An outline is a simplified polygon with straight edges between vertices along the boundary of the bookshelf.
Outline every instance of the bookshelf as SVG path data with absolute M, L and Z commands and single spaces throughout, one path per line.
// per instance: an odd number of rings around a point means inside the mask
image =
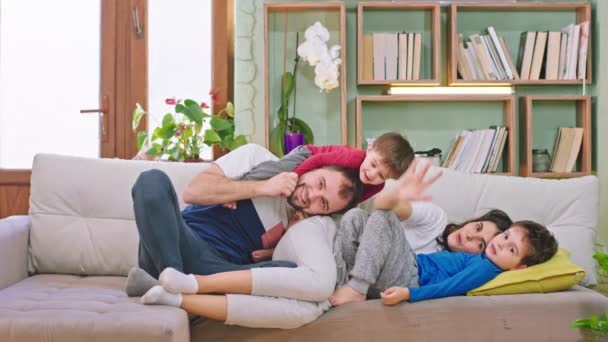
M 513 61 L 517 65 L 518 54 L 520 42 L 520 33 L 528 31 L 561 31 L 562 28 L 571 23 L 579 24 L 585 21 L 591 22 L 591 3 L 569 2 L 556 3 L 548 2 L 546 3 L 455 3 L 451 5 L 448 11 L 448 83 L 452 85 L 482 84 L 495 85 L 501 84 L 524 85 L 572 85 L 581 84 L 584 80 L 466 80 L 458 78 L 457 65 L 458 33 L 464 34 L 465 38 L 472 34 L 483 32 L 488 26 L 493 26 L 499 35 L 503 36 Z M 591 84 L 591 60 L 592 52 L 590 31 L 587 55 L 585 83 Z
M 410 4 L 395 2 L 359 2 L 357 8 L 357 85 L 386 85 L 390 84 L 413 85 L 439 85 L 441 80 L 441 72 L 440 65 L 441 51 L 440 44 L 441 36 L 440 29 L 441 17 L 439 3 L 414 3 Z M 363 72 L 364 48 L 363 37 L 367 34 L 386 32 L 418 32 L 422 33 L 422 45 L 420 63 L 420 80 L 393 79 L 383 80 L 366 79 Z
M 264 3 L 264 91 L 265 111 L 264 118 L 266 147 L 269 147 L 269 135 L 276 119 L 276 112 L 281 104 L 281 81 L 283 69 L 283 50 L 287 51 L 287 71 L 292 71 L 296 50 L 296 31 L 300 35 L 299 43 L 304 42 L 304 32 L 311 25 L 317 21 L 321 22 L 328 30 L 331 36 L 327 46 L 341 45 L 340 57 L 342 62 L 339 68 L 339 87 L 327 93 L 319 93 L 319 89 L 314 85 L 314 67 L 309 66 L 307 62 L 300 60 L 295 77 L 295 81 L 297 89 L 297 107 L 296 112 L 297 116 L 309 124 L 314 134 L 316 144 L 347 144 L 346 101 L 346 76 L 347 72 L 345 16 L 345 8 L 343 2 L 292 2 L 290 3 Z M 293 99 L 289 109 L 290 117 L 293 113 Z M 285 15 L 289 16 L 285 27 Z M 283 38 L 287 30 L 287 39 Z
M 372 95 L 368 96 L 358 96 L 356 100 L 356 148 L 363 148 L 365 130 L 370 129 L 365 126 L 380 125 L 386 122 L 393 123 L 389 130 L 398 131 L 405 128 L 413 135 L 408 134 L 408 138 L 414 142 L 424 139 L 432 140 L 433 147 L 440 147 L 444 158 L 446 157 L 453 139 L 462 129 L 477 128 L 487 128 L 491 125 L 499 124 L 507 127 L 509 133 L 502 156 L 502 172 L 487 174 L 515 175 L 515 140 L 517 136 L 515 121 L 515 97 L 505 95 L 481 95 L 473 96 L 451 95 L 421 95 L 417 96 L 409 95 Z M 459 106 L 469 111 L 466 115 L 478 115 L 478 127 L 453 127 L 459 118 L 450 117 L 449 109 Z M 417 118 L 423 126 L 430 117 L 444 117 L 445 127 L 436 128 L 431 132 L 419 132 L 413 137 L 415 123 L 407 124 L 409 119 Z M 366 112 L 373 113 L 374 119 L 369 121 L 364 118 Z M 431 146 L 415 146 L 415 150 L 425 149 Z M 403 121 L 396 123 L 394 117 L 403 117 Z
M 525 176 L 543 178 L 566 178 L 577 177 L 591 174 L 592 166 L 592 137 L 591 102 L 590 96 L 565 95 L 535 95 L 520 97 L 520 125 L 521 129 L 520 144 L 520 175 Z M 538 147 L 547 148 L 554 159 L 553 146 L 555 139 L 557 126 L 551 127 L 546 127 L 545 132 L 535 130 L 533 117 L 538 115 L 560 116 L 570 116 L 569 120 L 564 117 L 559 125 L 568 125 L 583 128 L 583 137 L 574 172 L 557 173 L 553 172 L 533 172 L 532 163 L 532 149 Z M 539 135 L 544 134 L 546 138 L 533 139 L 535 133 Z M 572 121 L 572 114 L 576 115 Z M 535 144 L 542 144 L 542 146 L 535 146 Z M 556 111 L 556 107 L 562 109 Z

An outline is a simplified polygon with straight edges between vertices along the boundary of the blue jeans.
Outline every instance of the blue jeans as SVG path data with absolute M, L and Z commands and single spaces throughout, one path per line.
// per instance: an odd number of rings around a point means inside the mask
M 235 264 L 224 259 L 215 248 L 192 231 L 182 219 L 179 204 L 175 190 L 169 178 L 162 170 L 150 170 L 141 173 L 132 189 L 135 218 L 140 238 L 138 260 L 139 266 L 155 278 L 167 267 L 172 267 L 182 272 L 202 275 L 206 275 L 229 271 L 246 270 L 258 267 L 296 267 L 297 265 L 288 261 L 270 261 L 243 265 Z

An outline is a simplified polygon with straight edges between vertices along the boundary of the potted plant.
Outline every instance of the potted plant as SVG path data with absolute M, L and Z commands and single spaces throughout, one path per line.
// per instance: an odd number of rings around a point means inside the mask
M 215 115 L 211 115 L 204 111 L 210 107 L 204 102 L 199 103 L 191 99 L 187 99 L 183 101 L 170 98 L 165 100 L 166 104 L 174 106 L 173 111 L 165 114 L 160 125 L 154 129 L 150 137 L 147 131 L 138 131 L 137 142 L 138 154 L 135 159 L 164 160 L 186 162 L 201 161 L 200 153 L 204 145 L 212 146 L 222 152 L 227 152 L 247 143 L 244 135 L 234 136 L 234 107 L 230 101 L 227 106 Z M 136 131 L 142 118 L 147 113 L 138 102 L 133 112 L 133 131 Z M 204 121 L 209 121 L 210 128 L 203 131 Z M 213 99 L 217 94 L 213 89 L 210 93 Z M 214 158 L 220 157 L 218 154 L 214 154 Z
M 339 56 L 340 46 L 336 45 L 328 49 L 329 32 L 320 22 L 316 22 L 305 30 L 305 41 L 299 46 L 299 33 L 296 33 L 296 43 L 297 49 L 294 63 L 293 72 L 286 72 L 286 46 L 284 52 L 283 75 L 281 81 L 281 104 L 277 112 L 277 124 L 270 132 L 269 143 L 271 152 L 280 157 L 294 148 L 304 143 L 309 144 L 314 143 L 314 135 L 308 124 L 301 119 L 296 117 L 296 71 L 301 56 L 310 66 L 314 66 L 315 78 L 315 84 L 319 87 L 321 92 L 328 92 L 338 86 L 338 67 L 341 63 Z M 293 93 L 293 116 L 289 117 L 289 101 Z M 287 35 L 287 25 L 285 25 L 285 36 Z
M 586 341 L 608 341 L 608 313 L 598 317 L 594 315 L 588 318 L 582 318 L 578 319 L 572 323 L 572 327 L 575 328 L 581 329 L 585 335 Z M 604 272 L 608 272 L 608 254 L 597 252 L 595 252 L 594 257 Z

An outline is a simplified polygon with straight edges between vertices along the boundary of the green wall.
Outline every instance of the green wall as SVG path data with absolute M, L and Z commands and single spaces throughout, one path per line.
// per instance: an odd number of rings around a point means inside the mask
M 439 147 L 446 153 L 455 135 L 463 128 L 481 128 L 501 123 L 500 109 L 481 103 L 466 105 L 380 104 L 368 103 L 363 106 L 364 138 L 380 134 L 384 129 L 400 131 L 408 135 L 418 150 Z M 264 61 L 263 0 L 236 0 L 235 5 L 235 105 L 237 109 L 236 125 L 239 132 L 248 135 L 252 142 L 264 144 Z M 594 153 L 593 164 L 600 181 L 601 214 L 600 221 L 600 238 L 608 240 L 608 206 L 604 204 L 608 198 L 608 158 L 601 147 L 607 146 L 608 118 L 598 113 L 607 113 L 608 68 L 597 62 L 608 56 L 607 43 L 600 38 L 608 39 L 608 5 L 606 1 L 592 0 L 593 12 L 592 38 L 593 60 L 593 84 L 588 86 L 519 86 L 515 88 L 517 97 L 536 94 L 587 94 L 593 96 Z M 504 14 L 497 15 L 472 11 L 462 15 L 466 19 L 459 24 L 459 29 L 466 34 L 480 32 L 492 24 L 500 35 L 504 35 L 512 55 L 516 57 L 520 32 L 527 30 L 536 30 L 540 27 L 549 30 L 557 30 L 574 20 L 573 14 L 551 12 L 541 15 L 524 11 L 505 20 Z M 322 116 L 324 107 L 334 114 L 339 108 L 339 88 L 328 94 L 319 94 L 312 81 L 312 66 L 300 66 L 298 78 L 297 115 L 310 123 L 317 135 L 316 144 L 337 143 L 340 132 L 336 116 Z M 355 143 L 355 98 L 360 95 L 377 95 L 385 93 L 385 86 L 356 86 L 356 55 L 357 1 L 346 0 L 347 108 L 349 144 Z M 535 105 L 533 142 L 536 147 L 552 148 L 558 126 L 573 124 L 573 104 L 558 106 L 553 103 Z M 271 113 L 275 112 L 282 68 L 282 48 L 283 16 L 275 15 L 271 18 L 269 55 L 273 60 L 269 63 L 273 68 L 269 75 L 269 84 L 271 91 Z M 386 19 L 399 14 L 373 11 L 367 15 L 364 30 L 402 30 L 395 21 Z M 310 14 L 290 14 L 290 34 L 311 24 L 314 19 Z M 442 85 L 447 85 L 446 56 L 446 8 L 442 6 Z M 421 32 L 428 37 L 429 17 L 417 15 L 418 20 L 406 25 L 407 29 Z M 330 30 L 333 38 L 338 18 L 323 12 L 319 18 Z M 429 54 L 430 40 L 424 39 L 423 54 Z M 293 47 L 288 45 L 289 62 L 293 60 Z M 422 63 L 423 74 L 429 73 L 430 67 Z M 288 40 L 295 46 L 295 39 L 288 35 Z M 519 115 L 516 115 L 516 123 L 519 131 Z M 297 2 L 293 1 L 265 1 L 270 2 Z

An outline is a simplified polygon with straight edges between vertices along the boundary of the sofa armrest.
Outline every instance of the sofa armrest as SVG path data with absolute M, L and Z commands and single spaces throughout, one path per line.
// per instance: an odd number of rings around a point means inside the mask
M 0 220 L 0 290 L 12 285 L 24 279 L 28 276 L 27 269 L 28 245 L 30 221 L 29 216 L 12 216 Z

